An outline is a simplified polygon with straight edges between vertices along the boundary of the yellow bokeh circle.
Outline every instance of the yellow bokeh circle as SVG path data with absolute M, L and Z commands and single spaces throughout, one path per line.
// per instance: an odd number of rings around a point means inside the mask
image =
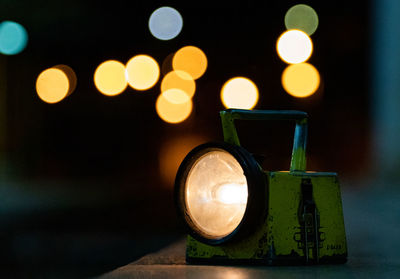
M 254 108 L 258 101 L 259 95 L 258 89 L 256 85 L 250 79 L 243 77 L 236 77 L 227 81 L 223 86 L 221 90 L 221 100 L 224 106 L 228 108 L 251 109 Z
M 191 97 L 184 91 L 180 89 L 175 88 L 171 88 L 161 93 L 165 99 L 169 102 L 173 104 L 181 104 L 185 103 L 189 101 Z
M 156 102 L 156 109 L 157 113 L 162 120 L 168 123 L 176 124 L 181 122 L 187 119 L 190 115 L 192 111 L 193 104 L 190 98 L 186 99 L 189 100 L 186 102 L 175 104 L 169 101 L 164 96 L 164 94 L 160 94 Z
M 127 83 L 125 75 L 125 66 L 121 62 L 114 60 L 109 60 L 100 64 L 97 68 L 94 74 L 94 82 L 97 89 L 103 94 L 109 96 L 114 96 L 119 94 L 125 90 L 127 86 Z
M 170 89 L 179 89 L 187 93 L 188 96 L 191 97 L 193 96 L 195 92 L 196 86 L 195 82 L 191 75 L 183 71 L 171 71 L 164 77 L 161 83 L 161 90 L 162 92 L 166 91 Z
M 294 97 L 303 98 L 310 96 L 315 93 L 318 88 L 320 84 L 320 76 L 318 70 L 312 65 L 308 63 L 302 63 L 290 65 L 283 71 L 282 76 L 282 85 L 286 92 Z
M 70 92 L 70 82 L 66 73 L 62 70 L 58 68 L 53 67 L 45 70 L 39 74 L 36 83 L 36 90 L 38 95 L 40 99 L 47 103 L 55 103 L 59 102 L 65 98 Z
M 129 84 L 132 88 L 140 91 L 149 89 L 155 85 L 159 78 L 160 74 L 160 69 L 157 61 L 153 58 L 147 55 L 137 55 L 130 59 L 126 65 L 126 78 Z
M 176 71 L 183 71 L 191 75 L 193 79 L 197 79 L 201 77 L 205 72 L 207 68 L 208 63 L 207 58 L 204 52 L 200 48 L 193 46 L 185 46 L 177 51 L 174 56 L 172 62 L 173 69 Z
M 277 52 L 281 59 L 287 63 L 291 64 L 295 64 L 304 62 L 308 60 L 311 55 L 313 51 L 313 46 L 311 38 L 304 32 L 300 30 L 293 29 L 285 32 L 278 38 L 277 45 Z

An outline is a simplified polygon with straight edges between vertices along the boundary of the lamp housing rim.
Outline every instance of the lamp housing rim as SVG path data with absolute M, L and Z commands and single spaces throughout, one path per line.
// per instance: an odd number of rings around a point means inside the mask
M 200 145 L 191 150 L 186 156 L 179 167 L 175 180 L 174 195 L 175 206 L 177 210 L 178 217 L 182 222 L 185 229 L 192 237 L 201 242 L 211 245 L 218 245 L 223 243 L 234 242 L 241 240 L 253 232 L 258 226 L 262 224 L 262 219 L 266 214 L 268 200 L 267 195 L 267 181 L 263 171 L 252 154 L 242 147 L 224 142 L 209 142 Z M 219 150 L 227 152 L 233 156 L 240 165 L 246 178 L 247 184 L 248 195 L 246 207 L 244 214 L 239 224 L 232 232 L 225 236 L 218 238 L 213 237 L 203 232 L 196 225 L 191 218 L 186 205 L 185 193 L 186 187 L 186 182 L 189 172 L 200 157 L 209 152 Z

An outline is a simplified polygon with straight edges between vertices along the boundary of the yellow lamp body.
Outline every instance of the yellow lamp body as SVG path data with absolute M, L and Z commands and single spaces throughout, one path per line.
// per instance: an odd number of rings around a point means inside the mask
M 199 264 L 241 264 L 286 265 L 344 263 L 347 259 L 347 248 L 340 187 L 337 174 L 330 172 L 309 172 L 305 170 L 306 166 L 305 152 L 307 133 L 307 113 L 295 111 L 252 111 L 232 109 L 220 111 L 225 142 L 234 145 L 240 146 L 239 140 L 234 124 L 234 119 L 251 120 L 295 120 L 296 124 L 291 164 L 289 171 L 268 171 L 260 169 L 265 177 L 265 194 L 264 201 L 265 209 L 257 224 L 252 231 L 239 239 L 218 243 L 211 244 L 189 235 L 187 236 L 186 259 L 188 263 Z
M 263 221 L 257 229 L 247 237 L 237 242 L 217 245 L 209 245 L 196 240 L 188 234 L 187 243 L 186 258 L 189 263 L 227 264 L 232 263 L 257 263 L 270 265 L 289 264 L 324 263 L 342 263 L 346 261 L 347 255 L 347 248 L 340 190 L 336 173 L 312 172 L 283 172 L 265 172 L 268 183 L 268 193 L 265 198 L 268 202 L 268 207 Z M 305 181 L 310 181 L 312 185 L 312 194 L 316 207 L 315 222 L 306 225 L 302 218 L 302 188 Z

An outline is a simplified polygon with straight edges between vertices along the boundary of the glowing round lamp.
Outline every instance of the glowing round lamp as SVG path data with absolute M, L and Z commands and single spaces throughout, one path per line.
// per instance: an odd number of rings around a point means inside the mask
M 0 25 L 0 53 L 7 55 L 14 55 L 20 53 L 25 48 L 27 44 L 28 36 L 26 31 L 24 27 L 18 23 L 11 21 L 3 21 Z
M 298 30 L 292 29 L 294 30 L 289 30 L 285 32 L 278 38 L 277 45 L 277 51 L 281 59 L 287 63 L 291 64 L 295 64 L 304 62 L 308 60 L 312 53 L 313 49 L 313 45 L 311 40 L 309 36 L 305 32 Z
M 181 31 L 183 25 L 183 21 L 182 17 L 179 12 L 175 9 L 171 7 L 161 7 L 154 11 L 151 15 L 149 21 L 149 28 L 152 35 L 158 39 L 163 40 L 169 40 L 175 38 Z
M 265 203 L 263 199 L 265 188 L 263 174 L 259 166 L 251 154 L 242 147 L 223 143 L 206 143 L 195 148 L 186 156 L 179 168 L 175 183 L 175 197 L 179 213 L 184 220 L 187 228 L 192 236 L 208 244 L 218 244 L 240 238 L 246 234 L 247 230 L 251 230 L 258 219 Z

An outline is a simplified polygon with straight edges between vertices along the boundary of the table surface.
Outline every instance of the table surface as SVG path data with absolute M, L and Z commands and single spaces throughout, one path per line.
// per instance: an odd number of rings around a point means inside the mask
M 134 262 L 116 269 L 99 277 L 100 279 L 128 278 L 223 278 L 243 279 L 252 278 L 325 278 L 400 278 L 400 228 L 400 189 L 393 188 L 387 189 L 376 187 L 365 191 L 352 190 L 342 193 L 349 254 L 348 263 L 340 265 L 298 266 L 213 266 L 197 265 L 189 265 L 185 263 L 185 241 L 181 240 L 155 253 L 149 254 Z

